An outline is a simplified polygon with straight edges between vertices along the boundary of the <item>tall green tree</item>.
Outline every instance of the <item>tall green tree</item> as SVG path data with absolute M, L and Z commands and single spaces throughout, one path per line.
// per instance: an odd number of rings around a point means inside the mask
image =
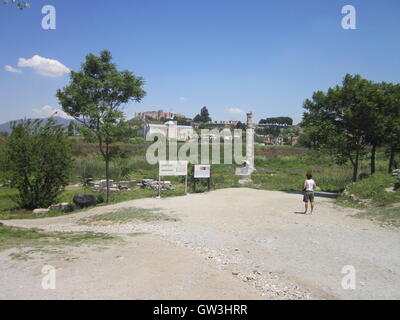
M 130 101 L 140 102 L 146 93 L 143 89 L 144 81 L 142 77 L 137 77 L 131 72 L 126 70 L 122 71 L 117 70 L 116 66 L 112 61 L 112 57 L 110 51 L 104 50 L 98 56 L 91 54 L 87 55 L 84 63 L 83 63 L 79 72 L 70 71 L 70 84 L 61 90 L 57 90 L 57 96 L 60 104 L 65 112 L 75 118 L 80 125 L 79 129 L 86 139 L 90 141 L 97 141 L 100 152 L 105 162 L 105 175 L 107 182 L 107 192 L 106 201 L 108 202 L 110 198 L 109 180 L 110 180 L 111 143 L 122 140 L 127 128 L 122 106 Z
M 12 132 L 6 140 L 2 149 L 1 162 L 2 171 L 5 179 L 10 181 L 12 187 L 18 189 L 18 195 L 16 199 L 20 207 L 28 209 L 42 208 L 46 208 L 55 202 L 65 186 L 67 186 L 72 162 L 71 153 L 71 147 L 67 138 L 64 128 L 56 123 L 53 119 L 49 119 L 45 124 L 40 120 L 28 120 L 14 123 L 12 127 Z
M 388 149 L 389 155 L 389 159 L 388 172 L 391 173 L 395 166 L 395 158 L 396 154 L 400 152 L 400 84 L 381 83 L 383 89 L 385 92 L 385 107 L 384 111 L 385 119 L 385 129 L 383 137 L 384 142 Z
M 357 181 L 360 158 L 366 153 L 366 148 L 369 144 L 368 139 L 368 127 L 371 123 L 373 116 L 372 110 L 376 109 L 376 103 L 372 98 L 376 89 L 372 83 L 358 75 L 353 76 L 348 74 L 344 78 L 342 86 L 337 86 L 328 90 L 327 93 L 321 92 L 316 92 L 311 99 L 307 99 L 304 104 L 305 111 L 302 126 L 310 142 L 313 141 L 313 146 L 324 150 L 332 154 L 338 163 L 351 162 L 353 169 L 353 182 Z
M 69 126 L 68 124 L 67 132 L 68 136 L 73 136 L 75 132 L 75 129 L 73 121 L 70 121 Z
M 194 122 L 203 123 L 208 123 L 212 121 L 211 116 L 210 118 L 209 112 L 206 106 L 205 106 L 201 109 L 200 114 L 196 115 L 194 119 L 193 118 Z

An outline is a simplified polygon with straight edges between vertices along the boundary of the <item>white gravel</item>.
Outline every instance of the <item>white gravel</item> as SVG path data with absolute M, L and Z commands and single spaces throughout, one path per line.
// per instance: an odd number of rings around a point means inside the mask
M 317 211 L 311 217 L 295 213 L 303 209 L 300 196 L 286 193 L 245 189 L 226 189 L 204 194 L 195 194 L 184 197 L 161 199 L 143 199 L 92 209 L 86 212 L 60 217 L 37 220 L 2 221 L 6 224 L 30 228 L 35 227 L 50 231 L 89 231 L 121 235 L 128 244 L 132 243 L 153 247 L 152 243 L 158 243 L 159 249 L 191 256 L 193 266 L 218 271 L 218 278 L 224 285 L 210 293 L 208 279 L 195 298 L 201 298 L 211 294 L 212 298 L 225 298 L 225 293 L 233 294 L 233 298 L 245 298 L 285 299 L 400 299 L 400 232 L 395 229 L 385 229 L 368 221 L 353 218 L 354 210 L 338 208 L 328 199 L 317 198 Z M 116 223 L 109 225 L 82 225 L 77 222 L 84 217 L 105 213 L 125 207 L 160 208 L 167 214 L 179 218 L 178 222 L 140 222 Z M 104 291 L 103 295 L 114 298 L 133 297 L 167 298 L 172 297 L 183 299 L 188 298 L 188 291 L 171 291 L 175 284 L 157 293 L 155 283 L 154 288 L 146 287 L 145 292 L 136 292 L 123 296 L 120 288 Z M 341 285 L 344 275 L 340 272 L 345 265 L 355 266 L 358 285 L 355 290 L 344 290 Z M 75 268 L 87 269 L 82 256 L 95 255 L 89 248 L 86 253 L 74 252 L 79 259 L 74 260 Z M 92 286 L 83 297 L 92 298 L 99 292 L 97 284 L 90 282 Z M 114 251 L 123 250 L 121 244 L 112 246 L 102 254 L 107 255 Z M 109 271 L 107 281 L 115 281 L 111 266 L 107 265 L 102 268 Z M 138 259 L 150 260 L 144 265 L 151 270 L 150 259 L 144 252 Z M 127 237 L 130 233 L 147 233 L 151 236 Z M 0 262 L 9 263 L 9 258 L 3 254 L 0 258 Z M 201 278 L 201 274 L 188 276 L 191 281 Z M 172 271 L 164 276 L 173 278 L 178 276 Z M 133 252 L 121 252 L 120 256 L 129 256 Z M 184 275 L 188 267 L 178 267 Z M 65 292 L 59 298 L 70 297 Z M 123 261 L 129 266 L 130 257 Z M 8 278 L 14 274 L 7 269 Z M 19 267 L 13 262 L 13 268 Z M 12 286 L 7 292 L 13 292 Z M 0 289 L 0 298 L 4 292 Z M 130 279 L 128 274 L 125 281 Z

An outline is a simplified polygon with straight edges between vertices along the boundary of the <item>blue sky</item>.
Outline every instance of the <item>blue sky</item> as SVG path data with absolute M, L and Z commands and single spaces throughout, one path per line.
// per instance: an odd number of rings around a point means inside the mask
M 245 119 L 243 112 L 252 111 L 257 119 L 274 116 L 292 116 L 296 122 L 301 121 L 303 101 L 316 90 L 324 90 L 339 83 L 346 73 L 356 73 L 375 81 L 400 82 L 400 0 L 304 0 L 300 1 L 290 0 L 271 1 L 265 0 L 125 0 L 116 1 L 71 0 L 31 0 L 31 8 L 21 11 L 12 6 L 0 4 L 0 33 L 2 46 L 0 52 L 0 123 L 18 118 L 45 115 L 48 111 L 60 108 L 54 92 L 68 83 L 68 74 L 62 72 L 64 66 L 77 71 L 87 53 L 98 53 L 103 49 L 110 50 L 119 68 L 129 70 L 145 78 L 147 95 L 141 104 L 131 103 L 124 108 L 129 118 L 136 111 L 159 109 L 180 113 L 193 117 L 203 106 L 207 106 L 214 120 Z M 344 30 L 341 26 L 341 10 L 344 5 L 353 5 L 357 11 L 357 30 Z M 57 30 L 42 30 L 42 6 L 52 4 L 57 9 Z M 43 70 L 32 68 L 36 62 L 48 64 L 48 59 L 56 60 L 61 71 L 51 77 Z M 30 59 L 37 54 L 40 58 Z

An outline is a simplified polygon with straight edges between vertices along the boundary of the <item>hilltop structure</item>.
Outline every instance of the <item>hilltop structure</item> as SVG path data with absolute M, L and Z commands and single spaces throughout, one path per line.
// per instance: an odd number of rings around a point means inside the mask
M 175 118 L 186 118 L 183 115 L 170 112 L 168 112 L 161 110 L 157 110 L 159 111 L 147 111 L 135 113 L 135 118 L 145 121 L 150 119 L 155 120 L 167 119 L 171 120 Z
M 146 124 L 144 127 L 144 136 L 145 138 L 149 136 L 160 134 L 164 136 L 168 141 L 168 139 L 180 141 L 188 141 L 195 137 L 196 137 L 196 133 L 192 126 L 185 126 L 177 125 L 177 123 L 173 121 L 169 121 L 163 124 Z

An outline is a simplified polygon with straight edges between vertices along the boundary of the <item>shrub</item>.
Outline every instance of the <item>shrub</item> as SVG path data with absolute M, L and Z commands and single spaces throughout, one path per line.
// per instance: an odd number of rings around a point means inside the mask
M 11 134 L 4 147 L 3 154 L 1 158 L 2 166 L 5 175 L 10 182 L 11 186 L 18 190 L 16 201 L 20 207 L 27 209 L 31 209 L 47 207 L 56 201 L 62 190 L 68 183 L 69 171 L 71 167 L 71 159 L 70 146 L 66 135 L 62 126 L 56 125 L 54 120 L 50 119 L 44 124 L 39 120 L 31 120 L 23 121 L 13 125 Z

